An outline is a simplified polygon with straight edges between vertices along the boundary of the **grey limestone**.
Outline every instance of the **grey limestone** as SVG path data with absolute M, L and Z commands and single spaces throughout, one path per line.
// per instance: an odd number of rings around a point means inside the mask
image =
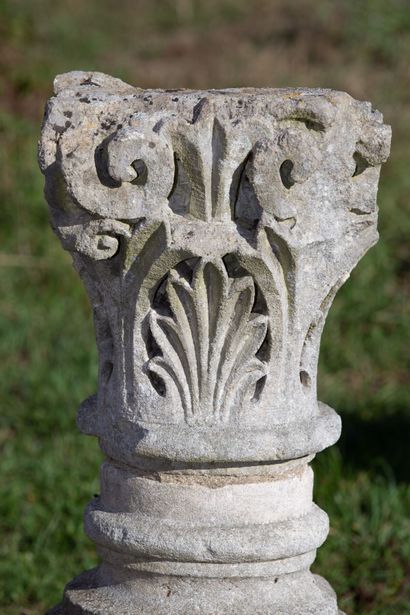
M 327 583 L 309 570 L 328 532 L 328 516 L 312 502 L 313 474 L 310 463 L 316 453 L 338 441 L 341 421 L 335 411 L 317 400 L 316 384 L 320 336 L 333 298 L 358 261 L 377 240 L 377 189 L 380 167 L 389 154 L 390 130 L 370 104 L 356 101 L 345 93 L 322 89 L 141 90 L 100 73 L 72 72 L 55 78 L 55 96 L 47 103 L 39 153 L 53 227 L 87 288 L 93 309 L 99 357 L 98 391 L 81 405 L 77 418 L 80 431 L 97 437 L 106 458 L 101 470 L 101 493 L 86 507 L 85 531 L 97 546 L 102 564 L 67 584 L 62 603 L 51 612 L 63 615 L 229 615 L 337 615 L 337 597 Z

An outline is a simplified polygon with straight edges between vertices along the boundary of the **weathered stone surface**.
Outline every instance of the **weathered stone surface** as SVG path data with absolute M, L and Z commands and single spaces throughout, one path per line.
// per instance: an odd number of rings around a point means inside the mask
M 338 614 L 335 595 L 326 583 L 308 570 L 328 531 L 327 516 L 312 503 L 312 456 L 339 439 L 340 420 L 334 411 L 316 400 L 316 377 L 320 338 L 326 314 L 336 293 L 362 255 L 377 239 L 376 193 L 380 167 L 389 154 L 390 130 L 369 104 L 332 90 L 271 89 L 145 91 L 101 74 L 73 72 L 56 78 L 55 95 L 47 106 L 40 148 L 40 163 L 45 177 L 53 227 L 86 285 L 93 306 L 100 359 L 98 394 L 83 402 L 77 418 L 81 431 L 98 437 L 106 457 L 101 476 L 101 495 L 91 502 L 85 516 L 86 533 L 96 542 L 103 564 L 69 584 L 57 614 L 222 614 Z

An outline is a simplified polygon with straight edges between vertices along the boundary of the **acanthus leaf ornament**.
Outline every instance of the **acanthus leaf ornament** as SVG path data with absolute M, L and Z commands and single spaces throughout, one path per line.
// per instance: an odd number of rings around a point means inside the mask
M 148 368 L 164 381 L 167 389 L 178 392 L 187 422 L 198 420 L 207 421 L 225 421 L 240 410 L 244 399 L 251 401 L 254 396 L 257 382 L 266 375 L 266 364 L 256 356 L 266 337 L 268 323 L 267 315 L 252 313 L 255 297 L 254 282 L 250 276 L 239 278 L 229 278 L 222 259 L 207 262 L 200 259 L 194 266 L 191 282 L 173 268 L 166 279 L 164 295 L 170 307 L 171 315 L 163 315 L 154 309 L 150 313 L 150 329 L 160 352 L 149 361 Z

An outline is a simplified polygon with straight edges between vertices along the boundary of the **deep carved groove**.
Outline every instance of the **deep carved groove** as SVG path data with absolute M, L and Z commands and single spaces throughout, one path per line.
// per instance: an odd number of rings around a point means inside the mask
M 303 370 L 301 370 L 300 373 L 300 379 L 301 383 L 304 387 L 309 388 L 311 385 L 311 380 L 310 376 L 307 371 Z
M 131 167 L 134 169 L 137 174 L 136 178 L 131 182 L 134 186 L 135 185 L 141 186 L 146 184 L 148 177 L 148 168 L 143 159 L 136 159 L 131 163 Z
M 191 191 L 191 183 L 180 158 L 175 153 L 174 155 L 175 172 L 173 185 L 170 193 L 168 196 L 168 202 L 169 206 L 174 213 L 184 217 L 189 211 Z
M 258 202 L 252 185 L 247 175 L 247 170 L 248 166 L 252 161 L 252 152 L 250 152 L 233 174 L 230 191 L 230 201 L 231 217 L 236 224 L 239 232 L 250 244 L 254 243 L 254 235 L 262 215 L 262 209 Z
M 108 172 L 108 156 L 107 147 L 109 143 L 113 138 L 114 135 L 110 135 L 110 136 L 104 139 L 96 148 L 94 152 L 94 162 L 97 175 L 101 183 L 106 187 L 115 189 L 121 186 L 121 182 L 113 179 Z
M 296 182 L 292 179 L 292 173 L 294 165 L 291 160 L 287 159 L 281 164 L 280 168 L 280 172 L 281 180 L 283 184 L 286 189 L 290 189 Z
M 369 164 L 366 160 L 359 152 L 355 152 L 354 156 L 353 157 L 356 164 L 353 176 L 354 177 L 361 175 L 370 165 Z
M 254 402 L 259 401 L 260 398 L 264 389 L 266 381 L 266 375 L 265 375 L 256 382 L 254 393 L 252 400 Z

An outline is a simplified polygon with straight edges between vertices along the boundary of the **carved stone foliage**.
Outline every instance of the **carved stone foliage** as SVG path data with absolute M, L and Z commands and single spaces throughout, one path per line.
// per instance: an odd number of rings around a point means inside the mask
M 150 333 L 153 339 L 152 356 L 147 368 L 158 376 L 157 389 L 163 396 L 168 390 L 172 398 L 178 397 L 183 408 L 186 422 L 201 414 L 207 420 L 226 421 L 240 411 L 244 399 L 255 400 L 258 394 L 257 388 L 266 376 L 266 364 L 258 355 L 267 336 L 267 316 L 252 311 L 255 301 L 255 281 L 249 276 L 230 279 L 222 260 L 205 262 L 200 258 L 191 270 L 186 260 L 179 269 L 172 269 L 156 293 L 161 296 L 149 316 Z
M 310 442 L 316 441 L 320 429 L 324 446 L 334 441 L 339 429 L 337 417 L 316 402 L 316 375 L 321 331 L 333 297 L 361 256 L 376 240 L 376 191 L 380 166 L 388 154 L 390 134 L 379 113 L 343 93 L 325 90 L 142 91 L 97 73 L 72 73 L 56 79 L 56 97 L 49 102 L 43 129 L 40 155 L 55 230 L 74 261 L 87 286 L 94 307 L 100 355 L 99 394 L 82 408 L 82 428 L 98 435 L 109 428 L 130 423 L 145 436 L 135 435 L 135 447 L 148 446 L 151 425 L 201 425 L 212 430 L 222 423 L 235 430 L 238 422 L 247 425 L 256 442 L 261 428 L 269 437 L 273 457 L 282 455 L 279 432 L 290 446 L 292 429 L 286 427 L 304 420 L 311 425 Z M 313 444 L 305 443 L 303 452 L 312 452 Z

